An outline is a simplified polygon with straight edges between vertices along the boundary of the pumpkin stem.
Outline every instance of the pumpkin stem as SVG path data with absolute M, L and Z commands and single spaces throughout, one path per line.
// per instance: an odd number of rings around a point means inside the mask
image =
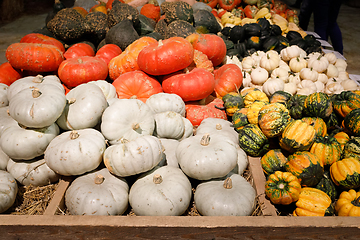
M 84 61 L 80 58 L 77 59 L 77 60 L 79 64 L 82 64 L 83 62 Z
M 75 98 L 71 98 L 68 100 L 68 104 L 72 104 L 76 102 L 76 99 Z
M 37 98 L 42 94 L 38 88 L 36 88 L 32 90 L 32 96 L 33 98 Z
M 79 133 L 75 130 L 73 130 L 70 134 L 70 139 L 73 140 L 78 138 L 79 137 Z
M 284 183 L 280 183 L 278 186 L 279 189 L 284 189 L 285 187 Z
M 41 83 L 44 79 L 44 77 L 43 76 L 39 74 L 38 76 L 37 74 L 37 76 L 33 78 L 32 82 L 37 83 Z
M 159 174 L 155 174 L 153 177 L 153 182 L 156 184 L 160 184 L 163 180 L 161 175 Z
M 353 205 L 359 207 L 360 207 L 360 196 L 353 201 L 352 202 Z
M 103 183 L 105 179 L 104 176 L 103 177 L 100 173 L 99 176 L 98 174 L 94 180 L 94 183 L 97 184 L 102 184 Z
M 163 44 L 161 38 L 158 42 L 158 46 L 162 46 Z
M 203 136 L 201 139 L 200 143 L 202 146 L 206 146 L 209 145 L 210 139 L 210 134 L 208 133 L 204 135 Z
M 216 129 L 218 130 L 222 130 L 222 125 L 219 123 L 216 124 Z
M 132 128 L 132 129 L 136 131 L 136 130 L 140 128 L 140 127 L 139 123 L 133 123 Z
M 131 99 L 137 99 L 137 97 L 138 96 L 134 95 L 129 98 Z
M 232 181 L 230 177 L 229 177 L 224 181 L 223 186 L 225 189 L 231 189 L 232 187 Z

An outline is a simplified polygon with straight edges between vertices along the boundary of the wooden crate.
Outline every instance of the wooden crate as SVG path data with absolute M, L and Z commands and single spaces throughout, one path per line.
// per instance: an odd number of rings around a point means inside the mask
M 48 237 L 55 239 L 219 239 L 340 239 L 359 239 L 360 233 L 360 218 L 354 217 L 303 217 L 277 216 L 275 207 L 265 198 L 264 191 L 265 176 L 262 171 L 259 158 L 249 157 L 249 169 L 253 177 L 253 184 L 256 189 L 260 203 L 263 216 L 234 217 L 222 216 L 217 217 L 199 216 L 154 217 L 136 216 L 82 216 L 56 215 L 60 209 L 64 209 L 64 194 L 70 183 L 69 179 L 62 179 L 51 202 L 43 215 L 0 215 L 0 239 L 44 239 Z

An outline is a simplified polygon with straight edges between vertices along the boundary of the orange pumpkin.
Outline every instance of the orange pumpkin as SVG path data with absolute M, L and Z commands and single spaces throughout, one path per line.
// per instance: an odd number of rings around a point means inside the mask
M 230 64 L 225 64 L 223 65 L 219 68 L 214 71 L 215 82 L 215 86 L 214 91 L 217 97 L 221 98 L 227 94 L 227 93 L 234 92 L 238 91 L 241 86 L 242 86 L 243 78 L 242 70 L 236 64 L 228 63 Z
M 113 80 L 114 80 L 120 76 L 120 75 L 131 71 L 140 70 L 139 65 L 138 67 L 137 59 L 140 51 L 145 47 L 153 43 L 158 43 L 156 42 L 158 41 L 153 38 L 149 37 L 141 37 L 129 45 L 121 54 L 116 57 L 115 57 L 110 61 L 108 66 L 109 68 L 109 77 Z
M 128 72 L 119 76 L 112 84 L 116 89 L 117 94 L 119 99 L 126 99 L 135 98 L 140 100 L 145 103 L 146 101 L 151 95 L 163 92 L 162 88 L 159 82 L 154 78 L 148 75 L 144 72 L 140 70 Z

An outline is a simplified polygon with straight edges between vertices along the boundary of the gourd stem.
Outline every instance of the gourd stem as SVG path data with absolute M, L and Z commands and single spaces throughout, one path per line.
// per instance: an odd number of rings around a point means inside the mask
M 162 46 L 163 44 L 161 38 L 158 42 L 158 46 Z
M 79 64 L 82 64 L 83 62 L 84 61 L 80 58 L 77 59 L 77 60 Z
M 68 100 L 68 104 L 72 104 L 76 102 L 76 99 L 75 98 L 71 98 Z
M 225 189 L 231 189 L 232 187 L 232 181 L 230 177 L 229 177 L 224 181 L 223 186 Z
M 70 134 L 70 139 L 73 140 L 78 138 L 79 137 L 79 133 L 75 130 L 73 130 Z
M 222 130 L 222 125 L 219 123 L 216 124 L 216 129 L 218 130 Z
M 41 83 L 44 79 L 45 78 L 41 75 L 37 75 L 37 76 L 33 78 L 32 82 L 37 83 Z
M 37 98 L 42 94 L 38 88 L 36 88 L 32 90 L 32 96 L 33 98 Z
M 134 95 L 129 98 L 131 99 L 137 99 L 137 97 L 138 96 Z
M 104 176 L 103 177 L 100 173 L 99 176 L 98 174 L 94 180 L 94 183 L 97 184 L 102 184 L 103 183 L 105 179 Z
M 352 203 L 354 206 L 360 207 L 360 195 L 359 197 L 355 199 Z
M 279 189 L 284 189 L 285 187 L 284 183 L 280 183 L 278 186 Z
M 139 123 L 133 123 L 132 128 L 132 129 L 136 131 L 136 130 L 140 128 L 140 127 Z
M 206 146 L 209 145 L 210 139 L 210 134 L 206 133 L 208 134 L 203 135 L 203 137 L 201 139 L 200 143 L 202 146 Z
M 153 182 L 156 184 L 160 184 L 163 180 L 161 175 L 159 174 L 155 174 L 153 177 Z

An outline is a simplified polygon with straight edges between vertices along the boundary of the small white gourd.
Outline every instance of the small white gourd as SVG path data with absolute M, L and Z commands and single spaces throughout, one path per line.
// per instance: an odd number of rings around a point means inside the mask
M 47 165 L 44 159 L 34 159 L 30 161 L 16 161 L 9 159 L 7 166 L 7 171 L 12 174 L 13 177 L 21 184 L 27 186 L 31 185 L 36 186 L 44 186 L 59 181 L 60 175 L 56 173 L 51 169 Z
M 339 71 L 338 77 L 337 78 L 341 80 L 346 80 L 350 79 L 349 74 L 347 71 Z
M 316 57 L 309 58 L 308 63 L 308 67 L 311 68 L 319 73 L 322 73 L 326 71 L 329 65 L 329 62 L 327 58 L 322 55 L 319 55 L 316 59 Z
M 260 67 L 258 67 L 252 70 L 250 75 L 251 77 L 251 82 L 256 85 L 261 85 L 267 80 L 269 76 L 269 72 L 264 68 Z
M 289 74 L 289 70 L 286 69 L 279 66 L 279 67 L 273 70 L 270 75 L 270 78 L 276 78 L 281 79 L 284 83 L 288 82 Z
M 317 88 L 314 82 L 310 80 L 303 80 L 296 86 L 298 87 L 297 91 L 301 90 L 303 88 L 307 88 L 311 93 L 315 93 L 317 90 Z
M 186 175 L 178 168 L 170 166 L 163 166 L 155 169 L 138 178 L 131 187 L 129 193 L 129 203 L 137 216 L 178 216 L 184 213 L 188 207 L 190 203 L 192 195 L 192 187 L 190 182 Z
M 325 88 L 325 84 L 320 81 L 316 81 L 313 83 L 315 83 L 317 90 L 317 92 L 324 92 Z
M 282 60 L 280 60 L 279 64 L 279 68 L 283 68 L 284 69 L 288 72 L 290 72 L 291 71 L 289 66 L 288 63 Z
M 105 80 L 97 80 L 95 81 L 90 81 L 89 83 L 97 85 L 102 91 L 107 101 L 108 100 L 112 98 L 117 98 L 117 94 L 115 86 Z
M 242 84 L 244 88 L 249 87 L 251 86 L 252 82 L 251 74 L 245 71 L 243 73 L 243 82 Z
M 347 64 L 346 60 L 345 60 L 341 58 L 337 58 L 337 59 L 334 65 L 338 68 L 339 71 L 346 71 L 347 67 L 348 64 Z
M 154 114 L 155 124 L 155 128 L 154 135 L 160 138 L 180 139 L 183 137 L 185 130 L 185 123 L 183 119 L 184 117 L 178 113 L 173 111 L 165 111 L 167 112 L 162 112 Z
M 128 197 L 129 188 L 128 184 L 124 178 L 117 177 L 113 175 L 105 168 L 91 172 L 78 177 L 71 183 L 65 194 L 65 204 L 71 215 L 120 215 L 127 211 L 129 195 Z
M 263 91 L 268 97 L 272 95 L 274 92 L 279 91 L 283 91 L 284 89 L 284 81 L 278 78 L 269 78 L 263 85 L 262 91 L 263 89 Z
M 284 91 L 289 93 L 293 95 L 296 94 L 297 90 L 297 84 L 294 82 L 287 82 L 289 83 L 285 83 L 284 86 Z
M 260 60 L 260 67 L 264 68 L 265 69 L 269 72 L 270 72 L 276 68 L 279 67 L 280 59 L 277 53 L 275 54 L 271 52 L 268 51 Z
M 249 72 L 253 69 L 257 67 L 255 59 L 250 56 L 246 56 L 248 57 L 243 58 L 242 63 L 242 69 L 247 72 Z
M 325 73 L 320 73 L 319 72 L 317 81 L 319 81 L 325 84 L 327 83 L 329 79 Z
M 336 55 L 332 52 L 329 52 L 324 55 L 328 60 L 330 64 L 335 64 L 337 59 Z
M 204 216 L 250 216 L 254 211 L 256 203 L 256 192 L 249 182 L 247 182 L 245 178 L 238 174 L 233 174 L 224 180 L 216 180 L 200 183 L 196 188 L 194 196 L 195 205 L 200 214 Z
M 336 66 L 332 64 L 329 64 L 325 72 L 326 72 L 327 77 L 330 78 L 337 78 L 339 74 L 339 72 Z
M 238 134 L 230 122 L 226 120 L 217 118 L 205 118 L 197 128 L 195 134 L 196 135 L 203 135 L 209 133 L 217 133 L 222 134 L 230 138 L 235 142 L 233 143 L 238 143 Z
M 16 180 L 9 172 L 2 170 L 0 170 L 0 200 L 1 198 L 0 205 L 0 213 L 2 213 L 9 209 L 15 202 L 18 190 L 18 186 Z
M 307 60 L 304 60 L 306 59 L 299 57 L 295 57 L 297 58 L 292 58 L 289 62 L 289 66 L 292 72 L 293 72 L 297 73 L 301 71 L 301 69 L 306 68 L 307 66 Z
M 179 95 L 170 93 L 158 93 L 150 96 L 146 101 L 146 103 L 154 113 L 158 113 L 170 111 L 173 111 L 181 115 L 181 116 L 185 116 L 185 104 L 181 97 Z
M 329 95 L 338 94 L 345 90 L 344 89 L 340 82 L 331 82 L 325 86 L 325 93 Z
M 346 92 L 347 91 L 351 91 L 358 90 L 359 88 L 359 86 L 357 82 L 353 80 L 349 79 L 345 80 L 344 80 L 340 82 L 340 83 Z
M 299 57 L 301 52 L 299 47 L 296 45 L 292 45 L 285 48 L 280 51 L 280 56 L 282 60 L 287 62 L 291 60 L 292 58 Z
M 314 82 L 317 81 L 319 73 L 311 68 L 304 68 L 300 70 L 300 78 L 303 80 L 310 80 Z

